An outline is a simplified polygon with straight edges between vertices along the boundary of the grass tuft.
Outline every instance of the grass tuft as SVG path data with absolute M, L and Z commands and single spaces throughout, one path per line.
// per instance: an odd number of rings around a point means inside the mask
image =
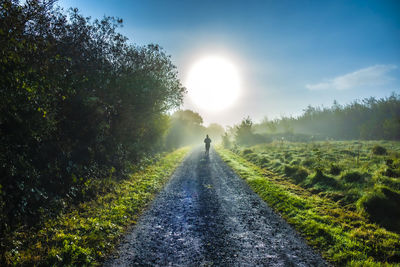
M 244 158 L 228 150 L 217 148 L 219 154 L 226 163 L 248 183 L 251 188 L 275 210 L 279 213 L 304 236 L 308 243 L 320 252 L 324 258 L 333 264 L 339 266 L 397 266 L 400 262 L 400 235 L 394 232 L 389 231 L 372 222 L 366 217 L 359 213 L 354 211 L 353 206 L 349 208 L 342 206 L 341 202 L 346 194 L 324 191 L 317 195 L 308 190 L 293 183 L 284 176 L 257 166 Z M 320 184 L 328 184 L 330 188 L 338 182 L 332 182 L 332 177 L 326 175 L 321 171 L 316 173 L 310 178 Z M 352 188 L 348 190 L 356 200 L 359 196 L 359 189 Z M 388 191 L 381 189 L 381 193 L 387 198 Z M 294 174 L 293 169 L 286 168 L 289 173 Z M 389 194 L 392 201 L 397 198 Z M 334 199 L 340 200 L 337 203 Z
M 390 230 L 396 231 L 400 231 L 400 193 L 397 192 L 387 187 L 383 186 L 378 186 L 371 192 L 367 194 L 360 199 L 358 204 L 365 213 L 372 221 L 384 226 L 385 227 Z
M 372 149 L 372 153 L 375 155 L 386 155 L 387 153 L 387 149 L 382 146 L 378 145 L 375 145 Z

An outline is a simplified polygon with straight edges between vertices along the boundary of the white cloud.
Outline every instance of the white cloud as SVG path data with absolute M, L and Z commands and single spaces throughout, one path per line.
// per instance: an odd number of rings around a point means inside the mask
M 310 90 L 322 90 L 331 89 L 342 90 L 349 89 L 362 86 L 374 86 L 383 85 L 394 79 L 388 75 L 389 72 L 397 68 L 397 66 L 389 64 L 387 65 L 376 65 L 361 69 L 344 75 L 340 76 L 315 84 L 307 84 L 306 87 Z

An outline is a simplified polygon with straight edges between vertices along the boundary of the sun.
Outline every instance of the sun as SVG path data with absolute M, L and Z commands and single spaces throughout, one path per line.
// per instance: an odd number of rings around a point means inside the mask
M 188 94 L 192 101 L 200 108 L 211 111 L 217 111 L 225 109 L 232 105 L 238 98 L 240 91 L 240 82 L 238 70 L 235 65 L 225 58 L 216 56 L 209 56 L 201 59 L 194 63 L 189 72 L 187 79 L 186 86 L 188 90 Z

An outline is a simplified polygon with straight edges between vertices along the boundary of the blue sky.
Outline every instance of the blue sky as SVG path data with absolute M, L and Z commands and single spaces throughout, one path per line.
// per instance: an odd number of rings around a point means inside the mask
M 266 116 L 271 119 L 286 115 L 299 115 L 307 105 L 320 106 L 330 106 L 335 99 L 342 105 L 354 100 L 373 96 L 378 98 L 388 96 L 393 92 L 400 93 L 400 1 L 305 1 L 266 1 L 217 1 L 213 0 L 159 1 L 145 0 L 141 1 L 103 0 L 62 0 L 57 3 L 63 7 L 78 7 L 83 15 L 98 18 L 108 15 L 123 18 L 124 26 L 120 31 L 129 38 L 130 42 L 141 45 L 155 42 L 164 48 L 178 68 L 183 83 L 192 63 L 202 56 L 211 54 L 224 56 L 237 65 L 241 75 L 242 85 L 241 99 L 230 108 L 219 112 L 210 112 L 195 106 L 187 96 L 183 108 L 189 108 L 198 112 L 203 116 L 205 123 L 216 122 L 226 125 L 236 123 L 248 115 L 257 122 Z

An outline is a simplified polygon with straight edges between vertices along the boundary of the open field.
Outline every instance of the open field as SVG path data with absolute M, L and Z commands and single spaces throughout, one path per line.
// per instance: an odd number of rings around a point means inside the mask
M 336 265 L 379 265 L 385 263 L 396 264 L 400 263 L 399 206 L 399 150 L 400 146 L 398 142 L 356 142 L 333 142 L 293 143 L 281 142 L 259 145 L 248 148 L 235 147 L 232 151 L 221 148 L 217 150 L 223 158 L 237 173 L 241 175 L 258 194 L 300 232 L 304 235 L 308 242 L 319 250 L 325 258 Z

